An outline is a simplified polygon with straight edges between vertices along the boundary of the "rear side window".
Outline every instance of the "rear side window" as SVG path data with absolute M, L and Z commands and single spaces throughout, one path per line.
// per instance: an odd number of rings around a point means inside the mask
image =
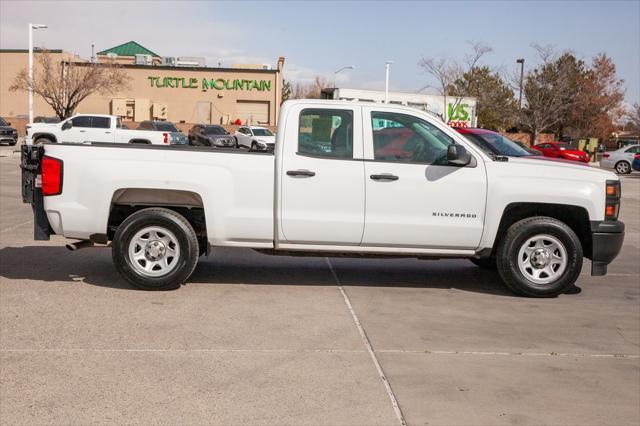
M 83 128 L 87 128 L 91 127 L 91 120 L 89 116 L 80 116 L 78 117 L 72 118 L 72 126 L 75 127 Z
M 640 146 L 635 146 L 630 148 L 625 151 L 627 153 L 631 153 L 635 154 L 640 153 Z
M 96 116 L 92 117 L 92 123 L 91 127 L 94 128 L 102 128 L 106 129 L 110 128 L 110 118 L 106 117 L 94 117 Z
M 319 156 L 350 159 L 353 158 L 353 112 L 349 110 L 306 109 L 300 112 L 298 139 L 298 153 Z

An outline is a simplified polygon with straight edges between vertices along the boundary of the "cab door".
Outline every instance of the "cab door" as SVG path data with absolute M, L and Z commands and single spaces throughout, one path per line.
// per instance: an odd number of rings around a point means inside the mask
M 378 110 L 374 107 L 365 107 L 363 111 L 365 149 L 366 215 L 362 246 L 386 246 L 406 248 L 433 248 L 472 249 L 478 247 L 483 231 L 487 185 L 484 162 L 478 153 L 466 146 L 475 158 L 470 165 L 462 167 L 449 165 L 447 161 L 447 147 L 454 142 L 451 129 L 425 114 L 390 109 Z
M 291 108 L 285 118 L 284 143 L 278 159 L 278 187 L 279 226 L 278 243 L 340 245 L 357 245 L 361 243 L 364 226 L 365 192 L 361 107 L 312 104 L 299 104 Z

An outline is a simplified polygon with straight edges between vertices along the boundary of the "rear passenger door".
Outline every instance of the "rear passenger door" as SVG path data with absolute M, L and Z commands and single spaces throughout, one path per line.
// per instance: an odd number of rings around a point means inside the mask
M 95 116 L 91 116 L 91 127 L 88 133 L 88 137 L 87 141 L 92 142 L 114 142 L 114 134 L 111 127 L 111 123 L 112 119 L 109 117 Z
M 353 106 L 333 106 L 299 104 L 291 108 L 287 116 L 282 153 L 279 157 L 279 228 L 278 243 L 328 245 L 357 245 L 361 242 L 364 226 L 365 192 L 361 108 Z

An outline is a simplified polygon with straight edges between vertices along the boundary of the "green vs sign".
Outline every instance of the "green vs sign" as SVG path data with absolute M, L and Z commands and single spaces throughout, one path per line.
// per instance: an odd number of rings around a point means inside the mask
M 448 103 L 448 108 L 447 115 L 449 120 L 460 121 L 468 121 L 470 118 L 469 112 L 470 106 L 467 104 L 460 104 Z
M 230 90 L 239 91 L 237 90 L 250 91 L 254 90 L 261 91 L 271 91 L 272 82 L 265 80 L 244 80 L 236 79 L 232 80 L 220 78 L 216 79 L 212 79 L 202 78 L 200 81 L 196 78 L 172 77 L 165 77 L 149 76 L 148 78 L 151 87 L 162 88 L 173 88 L 196 89 L 200 88 L 202 91 L 215 90 Z

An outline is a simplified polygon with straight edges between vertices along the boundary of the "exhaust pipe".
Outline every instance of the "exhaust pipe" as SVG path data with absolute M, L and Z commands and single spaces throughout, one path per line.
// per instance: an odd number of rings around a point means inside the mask
M 70 250 L 71 251 L 76 251 L 84 248 L 93 247 L 94 243 L 92 241 L 88 240 L 83 240 L 72 243 L 70 243 L 66 244 L 66 248 Z

